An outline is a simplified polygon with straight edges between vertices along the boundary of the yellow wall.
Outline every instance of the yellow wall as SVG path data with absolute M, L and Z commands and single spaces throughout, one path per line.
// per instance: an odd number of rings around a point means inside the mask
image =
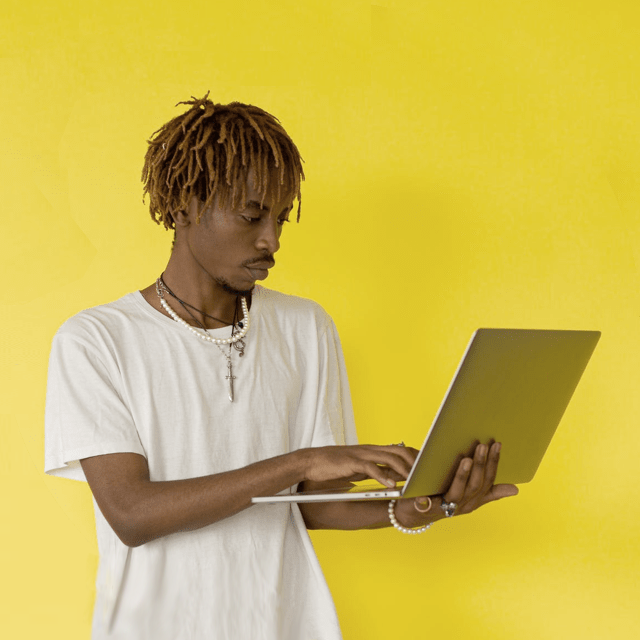
M 421 637 L 520 640 L 635 637 L 638 628 L 640 492 L 637 470 L 640 408 L 638 271 L 640 248 L 640 11 L 632 1 L 455 2 L 320 0 L 208 2 L 4 0 L 0 56 L 0 205 L 2 209 L 0 310 L 2 326 L 0 489 L 2 503 L 0 629 L 5 638 L 88 638 L 97 552 L 88 486 L 43 475 L 43 416 L 48 353 L 53 332 L 73 313 L 151 284 L 167 262 L 171 236 L 152 223 L 141 200 L 140 174 L 147 136 L 179 111 L 173 104 L 210 90 L 213 100 L 253 102 L 278 116 L 297 143 L 306 161 L 302 222 L 288 226 L 278 265 L 267 285 L 318 300 L 334 316 L 344 342 L 361 442 L 420 444 L 471 332 L 479 326 L 601 329 L 601 341 L 534 482 L 521 487 L 521 494 L 471 515 L 440 523 L 420 537 L 395 532 L 314 532 L 313 539 L 333 592 L 346 640 Z

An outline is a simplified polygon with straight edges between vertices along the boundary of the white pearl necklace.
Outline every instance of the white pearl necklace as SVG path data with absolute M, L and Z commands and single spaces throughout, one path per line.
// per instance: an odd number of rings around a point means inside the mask
M 165 300 L 158 280 L 156 283 L 156 290 L 159 297 L 161 305 L 174 320 L 183 326 L 196 336 L 206 341 L 219 345 L 233 344 L 244 338 L 249 329 L 250 323 L 250 318 L 246 298 L 242 297 L 241 302 L 243 314 L 242 323 L 243 327 L 238 333 L 226 339 L 221 339 L 215 338 L 201 330 L 188 324 L 187 322 L 175 313 Z
M 403 533 L 410 534 L 420 534 L 424 532 L 430 528 L 433 523 L 430 523 L 420 528 L 414 529 L 407 528 L 399 524 L 396 518 L 395 514 L 394 507 L 396 500 L 390 500 L 389 504 L 388 509 L 389 518 L 394 527 L 398 530 Z

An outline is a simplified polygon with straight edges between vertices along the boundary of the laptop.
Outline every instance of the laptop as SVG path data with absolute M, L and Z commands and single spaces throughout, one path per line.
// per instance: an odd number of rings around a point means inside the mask
M 372 481 L 354 486 L 295 493 L 292 488 L 277 495 L 252 497 L 252 503 L 301 502 L 407 498 L 445 493 L 451 483 L 462 457 L 471 457 L 478 443 L 502 442 L 500 462 L 495 483 L 522 484 L 532 480 L 540 464 L 601 335 L 598 331 L 507 329 L 479 328 L 472 336 L 406 481 L 392 489 Z

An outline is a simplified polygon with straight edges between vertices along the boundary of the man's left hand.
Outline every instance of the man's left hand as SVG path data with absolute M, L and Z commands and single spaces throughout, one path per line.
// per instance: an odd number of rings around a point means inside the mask
M 443 501 L 457 504 L 454 514 L 456 516 L 470 513 L 490 502 L 518 494 L 518 488 L 512 484 L 494 484 L 500 455 L 500 443 L 493 443 L 492 445 L 480 444 L 476 446 L 473 458 L 464 458 L 460 463 L 450 487 L 442 496 L 431 496 L 431 509 L 424 511 L 429 503 L 429 496 L 398 500 L 395 507 L 396 517 L 403 526 L 412 528 L 421 526 L 445 517 L 445 513 L 441 508 Z

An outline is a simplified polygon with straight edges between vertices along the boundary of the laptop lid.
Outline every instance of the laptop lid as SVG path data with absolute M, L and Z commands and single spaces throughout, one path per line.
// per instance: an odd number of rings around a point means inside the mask
M 474 332 L 403 489 L 403 497 L 440 494 L 449 487 L 461 458 L 472 455 L 477 443 L 502 442 L 501 458 L 495 483 L 521 484 L 531 481 L 535 474 L 601 335 L 599 331 L 497 329 L 481 328 Z

